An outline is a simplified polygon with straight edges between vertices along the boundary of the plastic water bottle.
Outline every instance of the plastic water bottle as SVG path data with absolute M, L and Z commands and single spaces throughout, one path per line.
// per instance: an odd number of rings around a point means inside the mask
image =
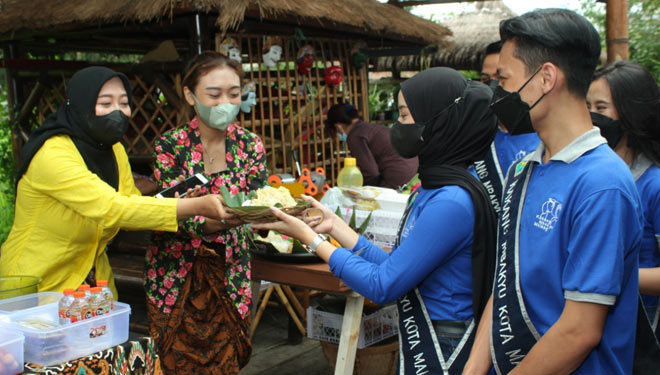
M 106 305 L 105 306 L 107 310 L 105 311 L 106 315 L 109 311 L 114 309 L 114 296 L 112 292 L 108 286 L 108 281 L 106 280 L 97 280 L 97 286 L 102 288 L 102 292 L 101 292 L 106 301 Z
M 80 291 L 85 292 L 86 297 L 88 297 L 91 295 L 90 288 L 91 290 L 91 286 L 87 284 L 81 284 L 77 289 L 77 291 Z
M 74 289 L 65 289 L 63 292 L 63 296 L 60 300 L 58 306 L 59 324 L 63 325 L 71 323 L 70 316 L 70 307 L 74 300 Z
M 70 314 L 70 319 L 71 323 L 73 323 L 84 320 L 87 312 L 89 311 L 89 305 L 86 296 L 85 292 L 81 291 L 74 292 L 74 299 L 72 303 L 69 308 Z
M 89 298 L 89 304 L 90 308 L 89 308 L 92 317 L 100 316 L 105 313 L 105 308 L 106 302 L 104 297 L 102 294 L 102 287 L 94 287 L 90 289 L 91 295 Z
M 363 177 L 359 169 L 356 165 L 356 159 L 352 157 L 346 157 L 344 160 L 344 167 L 340 171 L 337 178 L 337 186 L 343 187 L 346 186 L 363 186 Z

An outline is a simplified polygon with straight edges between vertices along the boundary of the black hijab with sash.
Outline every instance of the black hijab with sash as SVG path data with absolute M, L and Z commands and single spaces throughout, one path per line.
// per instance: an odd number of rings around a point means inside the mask
M 119 181 L 117 165 L 112 146 L 98 143 L 88 134 L 92 119 L 96 116 L 95 110 L 98 94 L 104 84 L 113 77 L 119 77 L 127 92 L 129 103 L 131 102 L 131 89 L 129 80 L 125 75 L 105 67 L 90 67 L 81 70 L 74 74 L 67 87 L 67 101 L 59 107 L 58 111 L 48 116 L 41 127 L 33 132 L 21 152 L 21 162 L 16 179 L 17 183 L 27 170 L 32 159 L 46 141 L 53 136 L 65 134 L 70 136 L 89 170 L 97 175 L 117 191 Z
M 497 127 L 496 117 L 489 108 L 492 92 L 488 87 L 479 82 L 470 81 L 451 68 L 433 68 L 421 72 L 401 84 L 401 90 L 412 116 L 417 124 L 424 124 L 423 143 L 419 156 L 419 176 L 424 189 L 434 189 L 449 185 L 460 186 L 470 194 L 474 205 L 475 217 L 472 252 L 473 308 L 475 324 L 478 323 L 491 292 L 495 266 L 497 217 L 490 201 L 489 196 L 482 183 L 467 171 L 468 166 L 483 158 L 494 138 Z

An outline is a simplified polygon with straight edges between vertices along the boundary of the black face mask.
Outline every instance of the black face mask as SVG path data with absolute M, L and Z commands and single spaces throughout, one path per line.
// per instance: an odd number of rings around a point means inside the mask
M 120 110 L 114 110 L 108 114 L 101 116 L 94 116 L 89 123 L 89 135 L 100 144 L 106 146 L 110 146 L 121 140 L 129 125 L 129 118 Z
M 534 131 L 529 113 L 543 98 L 544 94 L 530 107 L 527 103 L 522 100 L 519 93 L 541 69 L 539 68 L 522 86 L 517 92 L 509 92 L 505 90 L 499 85 L 495 88 L 490 106 L 492 110 L 496 115 L 498 119 L 507 129 L 510 134 L 515 135 L 529 133 L 533 133 Z
M 401 124 L 398 120 L 391 129 L 390 134 L 390 140 L 396 152 L 404 158 L 412 158 L 418 156 L 422 148 L 423 144 L 421 137 L 424 130 L 424 125 L 415 123 L 413 124 Z
M 494 92 L 498 86 L 498 80 L 494 79 L 489 79 L 483 83 L 486 85 Z
M 591 117 L 593 125 L 599 128 L 601 135 L 607 140 L 609 147 L 614 148 L 618 144 L 621 139 L 623 135 L 623 131 L 618 120 L 615 120 L 607 116 L 594 112 L 590 112 Z

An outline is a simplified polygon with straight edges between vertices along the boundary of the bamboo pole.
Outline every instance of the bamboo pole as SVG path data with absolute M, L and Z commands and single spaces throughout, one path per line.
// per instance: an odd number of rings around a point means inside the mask
M 280 71 L 276 65 L 276 78 L 275 85 L 277 88 L 278 110 L 279 128 L 281 145 L 282 167 L 281 172 L 286 174 L 289 170 L 289 153 L 286 138 L 284 111 L 284 106 L 282 92 L 282 84 Z M 267 70 L 271 70 L 268 67 Z
M 291 70 L 289 65 L 293 58 L 290 53 L 289 48 L 285 46 L 287 44 L 283 39 L 283 60 L 285 63 L 285 74 L 287 94 L 289 110 L 288 117 L 288 122 L 283 133 L 286 133 L 286 130 L 289 130 L 289 140 L 290 142 L 287 147 L 288 154 L 289 156 L 294 149 L 294 145 L 296 145 L 294 123 L 294 116 L 293 91 L 296 85 L 292 86 Z M 291 175 L 296 176 L 296 170 L 293 162 L 291 160 L 291 167 L 290 171 Z
M 305 309 L 303 307 L 295 294 L 292 290 L 290 286 L 286 285 L 281 285 L 281 287 L 284 292 L 288 298 L 294 308 L 298 314 L 302 319 L 305 319 L 306 313 Z
M 607 45 L 607 58 L 608 62 L 620 60 L 629 60 L 628 18 L 628 7 L 627 0 L 608 0 L 606 14 L 607 19 L 606 23 Z
M 263 296 L 259 307 L 251 326 L 250 333 L 250 338 L 252 338 L 261 319 L 268 302 L 273 292 L 273 286 L 269 286 Z
M 300 158 L 301 168 L 303 163 L 303 150 L 302 139 L 303 133 L 302 126 L 303 120 L 302 115 L 303 107 L 301 104 L 301 98 L 304 99 L 304 90 L 301 85 L 304 85 L 304 80 L 297 78 L 301 75 L 297 71 L 295 64 L 294 65 L 294 69 L 293 76 L 295 84 L 297 106 L 296 111 L 296 139 L 295 139 L 298 150 L 298 157 Z M 290 54 L 292 61 L 295 61 L 295 58 L 298 52 L 293 50 L 293 46 L 291 46 L 292 53 Z M 307 104 L 306 99 L 304 104 Z
M 281 286 L 277 284 L 273 287 L 277 293 L 277 294 L 288 313 L 298 329 L 303 336 L 306 336 L 306 329 L 303 325 L 293 308 L 289 302 L 285 294 L 281 288 Z
M 272 167 L 271 169 L 272 173 L 277 173 L 281 171 L 278 167 L 277 153 L 281 151 L 277 149 L 277 142 L 274 125 L 273 107 L 272 84 L 269 68 L 264 65 L 257 59 L 257 64 L 260 76 L 262 73 L 262 67 L 264 68 L 263 74 L 265 75 L 267 99 L 268 99 L 268 119 L 267 119 L 269 127 L 270 142 L 272 147 L 271 152 Z M 257 38 L 257 47 L 255 56 L 259 56 L 263 48 L 262 43 L 260 38 Z

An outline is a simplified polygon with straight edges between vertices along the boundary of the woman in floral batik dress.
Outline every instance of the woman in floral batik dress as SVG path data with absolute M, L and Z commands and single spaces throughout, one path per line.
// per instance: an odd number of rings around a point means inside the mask
M 250 267 L 245 228 L 238 219 L 217 220 L 196 216 L 185 221 L 176 234 L 154 232 L 147 254 L 145 282 L 151 335 L 156 342 L 164 371 L 169 374 L 234 374 L 247 363 L 250 353 L 250 343 L 248 338 L 250 304 L 252 299 L 250 284 Z M 185 100 L 195 108 L 196 115 L 189 123 L 165 133 L 155 144 L 156 169 L 153 174 L 162 188 L 174 185 L 180 180 L 201 172 L 210 182 L 201 188 L 201 195 L 219 192 L 220 186 L 226 186 L 231 194 L 253 190 L 265 185 L 267 176 L 263 143 L 257 136 L 234 122 L 240 106 L 242 69 L 239 64 L 216 52 L 204 52 L 189 63 L 182 82 Z

